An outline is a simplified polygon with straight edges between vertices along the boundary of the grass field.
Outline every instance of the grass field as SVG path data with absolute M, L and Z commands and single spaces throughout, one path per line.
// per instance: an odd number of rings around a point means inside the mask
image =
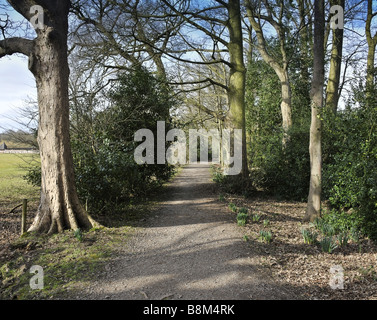
M 27 171 L 27 168 L 34 162 L 39 160 L 39 155 L 31 154 L 0 154 L 0 209 L 6 207 L 15 203 L 22 202 L 22 199 L 27 199 L 34 202 L 39 196 L 39 191 L 37 187 L 34 187 L 27 183 L 23 178 Z
M 28 199 L 28 206 L 27 227 L 29 227 L 37 210 L 39 201 L 39 188 L 34 187 L 26 182 L 23 178 L 27 171 L 27 168 L 35 161 L 39 161 L 39 155 L 33 154 L 0 154 L 0 251 L 7 246 L 7 244 L 19 237 L 21 228 L 21 207 L 11 213 L 10 211 L 18 205 L 21 204 L 23 199 Z

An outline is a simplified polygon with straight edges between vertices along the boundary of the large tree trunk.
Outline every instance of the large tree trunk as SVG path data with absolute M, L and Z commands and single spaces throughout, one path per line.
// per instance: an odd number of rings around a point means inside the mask
M 38 139 L 40 150 L 42 174 L 41 201 L 38 213 L 29 231 L 47 232 L 52 233 L 69 229 L 87 228 L 91 226 L 88 216 L 79 201 L 76 191 L 69 134 L 69 113 L 68 84 L 69 70 L 67 56 L 68 15 L 69 1 L 61 1 L 53 8 L 56 12 L 53 19 L 49 19 L 49 26 L 38 32 L 38 36 L 35 41 L 34 52 L 30 58 L 30 63 L 29 67 L 35 77 L 38 91 L 39 116 Z
M 326 107 L 332 110 L 334 114 L 337 112 L 338 103 L 339 99 L 339 89 L 341 69 L 342 58 L 343 44 L 343 28 L 333 29 L 332 35 L 333 34 L 331 54 L 329 75 L 327 87 L 326 92 Z M 345 0 L 330 0 L 330 6 L 339 5 L 344 9 Z
M 234 129 L 242 129 L 242 169 L 241 174 L 244 178 L 248 176 L 247 150 L 246 139 L 245 106 L 245 94 L 246 72 L 243 57 L 243 44 L 240 7 L 240 0 L 230 0 L 228 4 L 229 20 L 229 26 L 228 28 L 230 33 L 229 52 L 231 65 L 230 72 L 228 96 L 229 96 L 229 105 L 230 109 L 229 114 L 229 119 L 231 124 Z
M 69 115 L 68 82 L 69 70 L 67 58 L 67 44 L 69 0 L 49 1 L 36 1 L 32 2 L 26 1 L 10 1 L 13 7 L 26 18 L 30 20 L 30 4 L 42 5 L 44 12 L 44 25 L 42 29 L 36 29 L 37 37 L 32 41 L 26 42 L 28 49 L 23 48 L 17 51 L 29 55 L 29 68 L 36 78 L 39 109 L 39 117 L 38 140 L 40 149 L 42 178 L 41 185 L 41 200 L 38 212 L 29 231 L 41 232 L 50 234 L 68 229 L 87 228 L 91 227 L 93 223 L 81 205 L 79 201 L 75 186 L 74 173 L 69 134 Z M 9 49 L 8 54 L 13 53 Z
M 309 147 L 310 157 L 310 182 L 309 193 L 306 212 L 304 219 L 306 221 L 313 221 L 315 218 L 320 216 L 321 202 L 322 161 L 321 138 L 321 111 L 323 103 L 324 71 L 324 28 L 325 24 L 324 11 L 324 0 L 317 0 L 314 4 L 314 46 L 313 50 L 314 56 L 313 75 L 311 93 L 311 112 L 310 143 Z

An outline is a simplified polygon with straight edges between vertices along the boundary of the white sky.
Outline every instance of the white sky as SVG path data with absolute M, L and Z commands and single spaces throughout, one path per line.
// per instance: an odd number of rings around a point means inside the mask
M 4 57 L 0 59 L 0 133 L 5 129 L 21 129 L 23 128 L 15 121 L 10 120 L 19 118 L 18 109 L 25 106 L 28 98 L 36 99 L 37 94 L 36 93 L 35 81 L 32 74 L 28 69 L 27 63 L 27 58 L 14 55 L 9 57 Z
M 4 131 L 4 129 L 26 129 L 19 124 L 11 119 L 19 119 L 19 108 L 26 106 L 26 100 L 31 100 L 28 98 L 36 99 L 36 90 L 34 77 L 28 69 L 28 58 L 21 55 L 15 54 L 11 56 L 6 56 L 0 59 L 0 132 Z M 10 17 L 14 21 L 23 21 L 22 16 L 8 6 L 6 10 Z M 0 0 L 0 5 L 2 6 L 6 5 L 6 0 Z M 4 14 L 4 7 L 0 7 L 0 14 Z M 17 36 L 17 32 L 16 30 L 13 36 Z

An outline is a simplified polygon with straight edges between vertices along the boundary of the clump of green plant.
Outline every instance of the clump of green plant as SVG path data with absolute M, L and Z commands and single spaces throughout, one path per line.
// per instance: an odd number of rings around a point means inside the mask
M 252 216 L 252 221 L 255 222 L 259 222 L 259 221 L 261 217 L 261 215 L 257 213 Z
M 240 213 L 244 213 L 247 214 L 248 213 L 248 209 L 244 207 L 241 207 L 239 210 Z
M 334 236 L 337 232 L 337 229 L 332 225 L 334 224 L 326 222 L 323 218 L 317 218 L 310 224 L 313 226 L 318 230 L 325 236 L 330 237 Z
M 237 215 L 237 224 L 240 226 L 245 226 L 247 222 L 248 218 L 248 214 L 246 213 L 239 212 Z
M 245 236 L 244 234 L 243 239 L 245 242 L 249 241 L 249 238 L 246 234 Z
M 356 228 L 351 228 L 350 233 L 350 239 L 355 242 L 358 243 L 359 243 L 360 240 L 362 236 L 361 232 Z
M 82 242 L 83 240 L 83 234 L 81 230 L 82 229 L 76 229 L 74 232 L 74 236 L 78 241 Z
M 237 212 L 237 206 L 233 203 L 229 203 L 228 208 L 233 212 Z
M 225 200 L 225 198 L 223 194 L 220 194 L 219 197 L 219 201 L 224 202 Z
M 308 229 L 303 229 L 305 228 L 301 229 L 301 233 L 303 237 L 304 241 L 304 243 L 309 244 L 315 244 L 319 241 L 317 241 L 318 233 Z
M 340 246 L 343 247 L 347 245 L 349 240 L 349 236 L 348 232 L 344 231 L 342 232 L 337 235 L 337 239 L 338 241 Z
M 323 222 L 321 229 L 319 230 L 323 233 L 322 234 L 328 237 L 331 237 L 335 235 L 336 233 L 336 232 L 335 228 L 331 225 L 324 223 Z
M 321 230 L 323 223 L 324 225 L 324 220 L 320 218 L 315 218 L 315 220 L 309 224 L 311 225 L 317 229 L 317 230 Z
M 270 243 L 272 240 L 272 233 L 270 231 L 262 230 L 261 230 L 259 234 L 259 240 L 260 240 L 266 243 Z
M 263 225 L 264 227 L 268 227 L 270 223 L 271 222 L 267 219 L 264 219 L 263 221 Z
M 333 237 L 324 237 L 320 242 L 320 246 L 323 252 L 329 253 L 331 254 L 338 246 L 334 240 Z

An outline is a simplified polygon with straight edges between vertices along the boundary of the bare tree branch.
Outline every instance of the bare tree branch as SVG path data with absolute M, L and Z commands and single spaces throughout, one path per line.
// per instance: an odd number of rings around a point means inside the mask
M 32 40 L 27 39 L 18 37 L 13 37 L 15 38 L 9 38 L 1 40 L 0 41 L 0 58 L 5 56 L 6 55 L 11 55 L 16 53 L 20 53 L 25 55 L 28 56 L 32 53 L 34 44 L 34 41 Z

